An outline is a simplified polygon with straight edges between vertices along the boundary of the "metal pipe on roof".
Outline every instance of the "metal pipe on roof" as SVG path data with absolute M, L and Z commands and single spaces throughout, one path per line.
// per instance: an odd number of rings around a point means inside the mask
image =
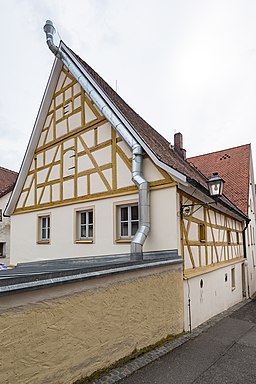
M 46 34 L 46 41 L 50 50 L 54 53 L 54 55 L 61 59 L 60 51 L 58 47 L 54 44 L 53 40 L 53 36 L 55 33 L 56 32 L 52 22 L 53 21 L 47 20 L 44 27 L 44 31 Z
M 77 67 L 65 52 L 59 48 L 54 44 L 53 37 L 55 30 L 53 23 L 48 19 L 44 27 L 44 31 L 46 34 L 46 41 L 50 50 L 60 59 L 70 72 L 76 79 L 90 98 L 127 144 L 132 151 L 132 179 L 138 188 L 139 194 L 139 227 L 131 243 L 131 254 L 135 259 L 143 259 L 143 245 L 146 239 L 150 229 L 150 224 L 149 211 L 150 207 L 149 200 L 149 192 L 148 183 L 143 175 L 143 151 L 141 146 L 134 138 L 103 98 L 84 75 Z

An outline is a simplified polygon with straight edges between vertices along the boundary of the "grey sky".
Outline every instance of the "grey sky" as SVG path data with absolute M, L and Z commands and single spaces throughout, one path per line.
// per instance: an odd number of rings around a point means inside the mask
M 1 36 L 0 119 L 0 165 L 15 170 L 19 169 L 36 117 L 54 58 L 46 45 L 43 27 L 46 19 L 51 19 L 64 42 L 83 58 L 114 88 L 117 80 L 119 94 L 149 123 L 171 142 L 174 132 L 181 131 L 188 157 L 251 142 L 255 157 L 256 94 L 256 1 L 250 0 L 83 0 L 0 0 L 1 10 L 0 32 Z

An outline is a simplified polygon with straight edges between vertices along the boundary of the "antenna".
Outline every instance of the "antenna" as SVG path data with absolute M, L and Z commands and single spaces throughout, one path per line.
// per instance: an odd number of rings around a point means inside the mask
M 115 90 L 117 93 L 117 79 L 115 82 Z

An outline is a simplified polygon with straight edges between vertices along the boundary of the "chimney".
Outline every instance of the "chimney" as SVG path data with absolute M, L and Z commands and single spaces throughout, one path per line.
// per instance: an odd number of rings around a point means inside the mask
M 186 159 L 186 151 L 187 150 L 183 149 L 183 137 L 181 133 L 179 132 L 174 134 L 174 150 L 184 159 Z

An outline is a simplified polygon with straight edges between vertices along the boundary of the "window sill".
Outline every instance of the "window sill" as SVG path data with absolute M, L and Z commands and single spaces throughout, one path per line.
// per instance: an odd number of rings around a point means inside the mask
M 92 240 L 76 240 L 75 243 L 78 244 L 91 244 L 95 242 Z
M 50 241 L 48 240 L 41 240 L 37 241 L 37 244 L 50 244 Z
M 120 244 L 125 243 L 131 243 L 132 241 L 132 239 L 117 239 L 116 238 L 115 243 L 119 243 L 117 244 L 122 243 Z

